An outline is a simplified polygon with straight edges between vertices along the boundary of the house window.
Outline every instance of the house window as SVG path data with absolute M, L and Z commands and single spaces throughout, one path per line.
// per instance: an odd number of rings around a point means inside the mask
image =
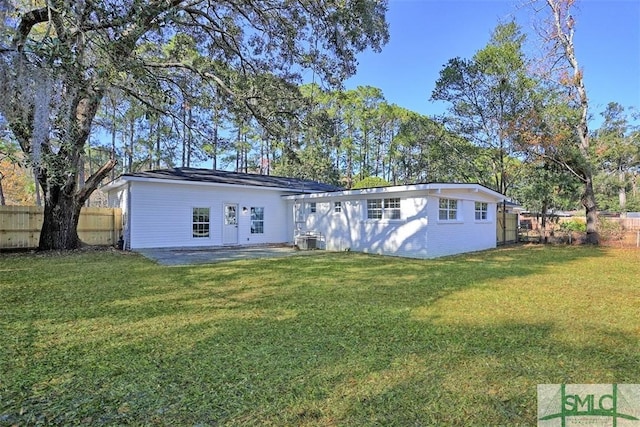
M 478 220 L 487 220 L 488 218 L 488 203 L 480 202 L 475 202 L 475 219 Z
M 400 202 L 400 198 L 391 198 L 389 199 L 371 199 L 367 200 L 367 219 L 401 219 Z
M 367 202 L 367 219 L 382 219 L 382 199 L 368 199 Z
M 250 211 L 251 213 L 251 234 L 264 234 L 264 207 L 251 207 Z
M 401 219 L 400 202 L 400 198 L 391 198 L 389 199 L 384 199 L 384 203 L 383 218 L 388 219 Z
M 451 199 L 439 199 L 439 220 L 445 220 L 443 221 L 452 220 L 457 220 L 457 206 L 458 208 L 457 200 Z
M 312 202 L 308 203 L 308 212 L 311 213 L 316 213 L 317 208 L 316 203 L 317 202 Z
M 334 213 L 338 213 L 342 212 L 342 206 L 340 201 L 336 201 L 335 203 L 334 201 Z
M 193 208 L 192 213 L 192 238 L 208 238 L 210 235 L 210 208 Z

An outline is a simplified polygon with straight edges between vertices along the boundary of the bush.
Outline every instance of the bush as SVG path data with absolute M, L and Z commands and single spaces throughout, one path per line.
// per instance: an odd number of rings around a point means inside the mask
M 560 230 L 568 232 L 586 232 L 586 223 L 580 220 L 576 219 L 570 219 L 560 223 Z
M 598 232 L 600 236 L 603 241 L 616 240 L 621 240 L 624 235 L 624 228 L 620 222 L 612 220 L 603 217 L 599 217 L 598 222 Z

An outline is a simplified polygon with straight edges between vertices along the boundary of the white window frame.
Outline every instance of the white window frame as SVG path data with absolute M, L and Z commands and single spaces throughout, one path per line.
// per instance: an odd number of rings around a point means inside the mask
M 210 238 L 211 234 L 211 211 L 210 207 L 192 207 L 192 238 L 197 239 Z
M 317 211 L 317 203 L 315 202 L 308 202 L 307 206 L 308 210 L 307 208 L 308 213 L 316 213 Z
M 486 202 L 475 202 L 475 220 L 478 221 L 487 221 L 489 220 L 488 209 L 488 203 Z
M 401 220 L 401 198 L 388 198 L 383 200 L 383 218 L 391 220 Z
M 264 217 L 265 207 L 250 207 L 250 234 L 264 234 L 265 224 Z M 258 217 L 258 213 L 260 214 Z
M 443 198 L 439 198 L 438 207 L 438 221 L 448 222 L 459 221 L 460 219 L 459 213 L 460 205 L 459 201 L 457 199 Z M 444 203 L 445 206 L 443 206 L 443 201 Z
M 367 208 L 366 219 L 375 221 L 384 220 L 401 220 L 401 198 L 380 198 L 378 199 L 367 199 Z
M 382 219 L 382 208 L 383 204 L 382 199 L 367 199 L 367 207 L 366 220 L 378 220 Z
M 340 201 L 337 201 L 333 202 L 333 212 L 336 213 L 341 213 L 342 211 L 342 202 Z

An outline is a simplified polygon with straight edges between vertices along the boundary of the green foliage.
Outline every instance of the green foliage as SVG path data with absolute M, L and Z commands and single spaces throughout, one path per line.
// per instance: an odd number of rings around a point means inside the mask
M 109 2 L 86 2 L 81 7 L 65 1 L 54 5 L 16 0 L 4 1 L 0 13 L 8 19 L 0 19 L 0 84 L 6 96 L 0 97 L 0 117 L 8 122 L 24 153 L 37 167 L 37 176 L 45 195 L 45 218 L 40 236 L 40 249 L 74 249 L 80 244 L 74 220 L 81 206 L 117 164 L 112 157 L 85 180 L 79 176 L 83 154 L 100 108 L 109 135 L 122 137 L 120 157 L 125 159 L 127 171 L 173 163 L 178 151 L 183 167 L 205 157 L 204 143 L 213 135 L 215 150 L 207 145 L 206 152 L 218 154 L 219 119 L 223 111 L 243 126 L 253 120 L 261 134 L 285 136 L 287 129 L 283 124 L 297 122 L 301 98 L 297 85 L 304 70 L 312 69 L 315 77 L 332 87 L 339 87 L 343 80 L 355 73 L 358 53 L 370 48 L 379 51 L 389 38 L 386 20 L 387 0 L 365 0 L 344 4 L 330 0 L 315 1 L 312 8 L 304 2 L 237 2 L 220 4 L 199 0 L 189 2 L 120 0 Z M 236 141 L 237 170 L 249 171 L 250 155 L 243 141 Z M 104 106 L 103 99 L 117 92 L 117 102 Z
M 321 182 L 337 185 L 340 185 L 339 173 L 335 168 L 331 158 L 327 155 L 326 151 L 315 145 L 310 145 L 289 158 L 288 161 L 277 164 L 272 171 L 273 175 L 292 177 L 315 180 Z
M 586 232 L 586 222 L 575 219 L 571 219 L 569 220 L 561 221 L 560 224 L 560 229 L 563 231 L 582 232 Z
M 517 144 L 518 132 L 515 131 L 522 116 L 526 116 L 531 107 L 533 80 L 528 74 L 527 60 L 522 51 L 525 37 L 514 22 L 497 26 L 488 45 L 476 53 L 472 59 L 453 58 L 442 69 L 431 99 L 438 101 L 445 101 L 450 104 L 448 116 L 445 121 L 448 130 L 466 139 L 476 146 L 484 149 L 476 154 L 485 158 L 478 162 L 490 175 L 491 187 L 509 196 L 519 171 L 508 159 L 517 155 L 521 147 Z
M 367 188 L 384 187 L 392 185 L 387 181 L 379 177 L 374 177 L 370 176 L 358 181 L 353 185 L 352 189 L 362 189 Z
M 632 189 L 637 178 L 637 172 L 640 168 L 640 132 L 636 126 L 632 126 L 633 116 L 620 105 L 612 102 L 607 105 L 605 111 L 601 113 L 604 121 L 593 137 L 594 153 L 597 161 L 598 171 L 596 182 L 596 189 L 599 199 L 599 205 L 602 209 L 615 212 L 622 212 L 633 211 L 636 204 Z
M 537 162 L 528 162 L 522 165 L 522 172 L 514 190 L 515 198 L 528 210 L 535 212 L 541 212 L 551 210 L 570 210 L 578 208 L 581 204 L 579 199 L 581 182 L 572 174 L 553 163 L 539 161 Z
M 640 191 L 639 193 L 629 196 L 627 200 L 627 212 L 640 212 Z
M 486 165 L 476 163 L 478 153 L 482 151 L 465 140 L 450 132 L 440 123 L 430 118 L 388 103 L 379 89 L 371 87 L 359 87 L 353 90 L 332 92 L 314 84 L 300 86 L 305 102 L 299 109 L 302 122 L 292 121 L 287 123 L 287 132 L 279 136 L 278 141 L 270 145 L 271 171 L 279 175 L 304 176 L 313 179 L 334 182 L 336 173 L 344 187 L 353 188 L 353 183 L 368 176 L 376 176 L 390 183 L 401 184 L 442 181 L 447 182 L 489 182 Z
M 17 163 L 20 156 L 16 156 L 19 151 L 19 146 L 14 140 L 0 136 L 0 160 L 7 160 L 13 163 Z
M 0 324 L 3 340 L 0 350 L 0 424 L 7 425 L 382 425 L 536 425 L 536 384 L 558 382 L 631 383 L 639 379 L 637 302 L 640 252 L 586 247 L 552 247 L 535 246 L 504 249 L 435 260 L 417 260 L 350 253 L 317 253 L 285 259 L 251 260 L 190 267 L 161 267 L 137 255 L 115 252 L 0 256 Z

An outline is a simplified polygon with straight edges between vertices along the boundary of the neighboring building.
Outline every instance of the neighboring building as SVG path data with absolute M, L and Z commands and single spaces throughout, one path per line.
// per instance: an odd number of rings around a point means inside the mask
M 348 250 L 420 258 L 430 258 L 496 247 L 496 226 L 497 204 L 504 199 L 502 195 L 478 184 L 433 183 L 351 190 L 342 190 L 336 187 L 308 180 L 188 168 L 180 168 L 128 174 L 123 175 L 102 189 L 108 193 L 110 205 L 123 208 L 124 244 L 127 249 L 166 247 L 214 247 L 219 246 L 294 243 L 299 236 L 310 236 L 321 246 L 329 250 Z

